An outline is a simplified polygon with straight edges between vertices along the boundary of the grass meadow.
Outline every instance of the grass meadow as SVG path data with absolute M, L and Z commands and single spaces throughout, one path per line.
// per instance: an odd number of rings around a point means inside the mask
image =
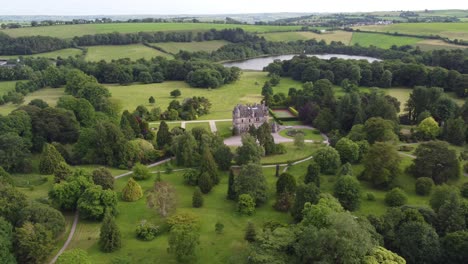
M 312 140 L 316 141 L 321 142 L 324 140 L 322 136 L 320 134 L 318 130 L 302 129 L 284 129 L 279 132 L 279 134 L 282 136 L 288 138 L 294 138 L 294 136 L 289 136 L 287 133 L 290 131 L 297 130 L 301 131 L 304 135 L 304 139 L 307 140 Z
M 1 31 L 13 37 L 41 35 L 68 39 L 78 36 L 108 33 L 116 32 L 123 33 L 150 32 L 165 31 L 206 31 L 211 29 L 215 29 L 219 30 L 231 28 L 241 28 L 249 32 L 269 32 L 284 31 L 299 30 L 301 26 L 286 26 L 264 25 L 244 25 L 222 24 L 200 23 L 110 23 L 106 24 L 92 24 L 70 25 L 64 25 L 37 27 L 27 27 L 16 29 L 6 29 Z
M 86 47 L 88 50 L 85 59 L 89 61 L 97 61 L 104 60 L 108 61 L 115 60 L 123 58 L 128 58 L 132 60 L 137 60 L 142 58 L 149 59 L 155 57 L 160 56 L 168 58 L 172 58 L 172 55 L 148 47 L 141 44 L 132 44 L 130 45 L 123 45 L 115 46 L 111 45 L 107 46 L 92 46 Z
M 11 112 L 17 108 L 22 105 L 26 105 L 31 101 L 35 99 L 41 99 L 48 103 L 51 106 L 55 106 L 58 99 L 60 97 L 64 95 L 64 88 L 44 88 L 29 94 L 24 97 L 24 101 L 23 103 L 19 105 L 15 105 L 11 103 L 8 103 L 4 105 L 0 106 L 0 114 L 4 115 L 8 115 Z
M 358 44 L 365 47 L 373 45 L 374 46 L 387 49 L 394 45 L 400 46 L 407 45 L 414 45 L 423 39 L 419 38 L 394 36 L 381 34 L 365 33 L 354 32 L 352 35 L 352 39 L 350 43 L 353 45 Z
M 6 94 L 10 91 L 13 91 L 15 88 L 16 81 L 3 81 L 1 82 L 0 83 L 0 96 L 2 96 Z
M 194 42 L 175 42 L 155 43 L 151 43 L 150 45 L 161 48 L 165 51 L 172 54 L 176 54 L 180 51 L 184 50 L 185 51 L 193 52 L 202 51 L 209 52 L 214 51 L 229 43 L 228 41 L 220 40 L 212 40 L 214 41 Z
M 56 59 L 57 57 L 66 58 L 71 57 L 69 56 L 74 57 L 78 55 L 82 55 L 82 50 L 73 48 L 69 48 L 67 49 L 57 50 L 55 51 L 30 55 L 21 55 L 22 58 L 23 57 L 28 57 L 45 58 Z M 0 59 L 9 59 L 16 58 L 20 57 L 20 55 L 12 55 L 8 56 L 4 55 L 0 55 Z
M 298 31 L 296 32 L 283 32 L 267 33 L 259 34 L 259 36 L 263 36 L 266 40 L 271 41 L 289 41 L 306 40 L 315 39 L 319 41 L 324 39 L 328 44 L 332 41 L 336 41 L 336 42 L 340 41 L 345 44 L 349 44 L 351 40 L 353 33 L 344 31 L 336 31 L 328 33 L 320 34 L 315 33 L 311 32 Z

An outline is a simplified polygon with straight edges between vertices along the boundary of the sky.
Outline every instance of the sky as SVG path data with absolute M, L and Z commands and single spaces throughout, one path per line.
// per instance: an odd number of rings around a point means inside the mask
M 16 0 L 12 1 L 2 0 L 0 6 L 0 15 L 121 15 L 144 14 L 164 15 L 187 14 L 267 13 L 282 12 L 345 12 L 378 11 L 440 9 L 468 9 L 468 0 L 462 0 L 357 0 L 265 0 L 167 0 Z

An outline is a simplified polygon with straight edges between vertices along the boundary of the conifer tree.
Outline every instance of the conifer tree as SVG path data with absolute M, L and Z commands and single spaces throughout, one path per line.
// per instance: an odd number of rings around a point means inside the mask
M 160 124 L 157 134 L 156 142 L 159 149 L 163 149 L 165 146 L 170 144 L 172 140 L 172 136 L 169 130 L 169 128 L 165 121 L 162 121 Z
M 200 171 L 209 175 L 213 185 L 215 185 L 219 183 L 219 178 L 217 165 L 216 164 L 209 148 L 205 148 L 203 151 L 203 155 L 201 161 Z
M 203 192 L 205 194 L 209 193 L 211 190 L 213 186 L 213 184 L 211 178 L 209 174 L 205 172 L 203 172 L 199 177 L 198 181 L 198 185 L 202 193 Z
M 135 133 L 133 129 L 127 116 L 128 115 L 122 114 L 120 122 L 120 128 L 126 139 L 130 140 L 134 138 L 135 138 Z M 126 111 L 127 113 L 129 112 L 127 111 Z
M 115 222 L 114 217 L 108 212 L 106 212 L 104 219 L 101 226 L 100 233 L 99 246 L 102 252 L 113 252 L 121 248 L 121 234 L 119 229 Z
M 283 193 L 295 193 L 296 187 L 296 181 L 294 177 L 294 176 L 288 173 L 282 173 L 279 177 L 277 181 L 276 186 L 277 194 L 279 195 Z
M 125 186 L 122 191 L 122 199 L 125 201 L 131 202 L 139 200 L 143 195 L 143 192 L 141 186 L 132 178 L 130 178 Z
M 201 190 L 197 187 L 194 192 L 192 198 L 192 205 L 194 208 L 198 208 L 202 207 L 204 202 L 204 198 L 203 198 Z
M 231 200 L 235 200 L 237 196 L 235 190 L 234 181 L 235 183 L 234 178 L 235 176 L 233 171 L 231 168 L 229 176 L 228 183 L 227 199 Z
M 59 165 L 61 162 L 65 162 L 65 161 L 61 155 L 52 144 L 46 144 L 43 149 L 43 151 L 40 158 L 39 170 L 41 174 L 53 174 L 55 170 Z
M 320 176 L 319 178 L 320 170 L 320 166 L 314 161 L 312 161 L 311 164 L 308 165 L 307 169 L 307 173 L 304 178 L 304 183 L 307 184 L 311 182 L 312 182 L 318 187 L 320 187 Z
M 247 227 L 245 233 L 244 239 L 249 242 L 254 242 L 256 239 L 256 230 L 254 224 L 252 222 L 248 222 Z
M 67 177 L 72 175 L 73 173 L 73 172 L 69 165 L 65 162 L 60 162 L 54 171 L 54 179 L 55 183 L 59 183 L 64 180 L 66 180 Z

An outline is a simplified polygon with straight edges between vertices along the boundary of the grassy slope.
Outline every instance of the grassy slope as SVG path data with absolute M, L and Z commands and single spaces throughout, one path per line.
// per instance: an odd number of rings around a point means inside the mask
M 63 38 L 71 38 L 75 36 L 81 36 L 89 34 L 110 33 L 114 32 L 127 33 L 161 31 L 205 31 L 211 29 L 242 28 L 247 31 L 252 32 L 262 32 L 281 31 L 298 30 L 301 26 L 278 26 L 242 25 L 220 24 L 198 23 L 116 23 L 114 24 L 94 24 L 72 25 L 64 25 L 41 27 L 37 27 L 33 28 L 29 27 L 17 29 L 9 29 L 0 31 L 14 37 L 39 35 Z
M 36 54 L 30 55 L 25 55 L 21 57 L 35 57 L 48 58 L 55 59 L 58 57 L 67 58 L 70 56 L 74 57 L 74 56 L 83 54 L 81 53 L 83 52 L 79 49 L 71 48 L 67 49 L 65 49 L 49 52 Z M 18 55 L 14 55 L 8 56 L 0 55 L 0 58 L 3 59 L 17 58 L 21 56 Z
M 16 81 L 2 81 L 4 82 L 0 82 L 0 96 L 2 96 L 10 91 L 14 90 L 15 88 Z
M 114 59 L 129 58 L 135 60 L 142 58 L 151 59 L 149 58 L 160 56 L 171 58 L 172 56 L 157 50 L 145 46 L 141 44 L 131 44 L 133 45 L 111 46 L 93 46 L 87 47 L 88 51 L 86 56 L 86 60 L 91 61 L 98 61 L 103 60 L 110 61 Z
M 453 44 L 447 43 L 441 40 L 428 39 L 419 42 L 416 44 L 421 50 L 426 51 L 440 49 L 450 49 L 448 50 L 457 49 L 467 49 L 468 47 L 466 46 L 457 45 Z
M 323 34 L 318 34 L 311 32 L 281 32 L 269 33 L 259 34 L 259 36 L 263 36 L 266 40 L 273 41 L 290 41 L 315 39 L 318 40 L 325 40 L 328 44 L 332 41 L 340 41 L 346 44 L 349 44 L 353 33 L 349 32 L 341 31 L 335 31 L 335 32 Z
M 261 101 L 261 85 L 268 79 L 265 72 L 244 72 L 241 77 L 237 82 L 212 90 L 195 88 L 190 87 L 184 82 L 169 81 L 159 84 L 138 84 L 127 86 L 107 85 L 113 97 L 118 99 L 123 103 L 123 108 L 132 111 L 139 105 L 143 104 L 149 108 L 151 107 L 148 103 L 148 97 L 153 96 L 156 100 L 156 106 L 165 110 L 173 98 L 169 96 L 170 91 L 177 89 L 181 90 L 182 96 L 177 99 L 181 101 L 186 97 L 199 96 L 206 96 L 212 103 L 211 113 L 199 118 L 203 120 L 232 118 L 231 112 L 234 106 L 239 103 L 252 103 Z M 290 86 L 299 88 L 301 84 L 290 79 L 282 79 L 278 87 L 273 89 L 287 92 Z M 258 85 L 254 85 L 257 81 Z
M 223 40 L 213 40 L 215 41 L 193 42 L 177 42 L 157 43 L 153 43 L 150 45 L 161 48 L 165 51 L 170 53 L 175 54 L 182 50 L 192 52 L 201 51 L 210 52 L 216 50 L 225 45 L 230 43 Z
M 64 88 L 46 88 L 39 90 L 29 94 L 24 98 L 24 103 L 21 105 L 25 105 L 28 104 L 31 100 L 36 99 L 41 99 L 48 103 L 51 106 L 55 106 L 58 99 L 60 97 L 64 95 Z M 0 114 L 5 115 L 9 114 L 11 112 L 17 108 L 18 108 L 18 105 L 14 105 L 10 103 L 0 106 Z
M 382 48 L 389 48 L 393 45 L 401 46 L 404 45 L 414 45 L 422 40 L 419 38 L 406 37 L 392 36 L 381 34 L 363 33 L 355 32 L 352 36 L 351 45 L 358 44 L 366 47 L 371 45 L 376 46 Z
M 377 25 L 357 27 L 363 30 L 385 32 L 395 32 L 411 34 L 424 35 L 438 35 L 450 38 L 455 40 L 455 38 L 468 40 L 468 23 L 398 23 L 400 24 L 384 25 Z

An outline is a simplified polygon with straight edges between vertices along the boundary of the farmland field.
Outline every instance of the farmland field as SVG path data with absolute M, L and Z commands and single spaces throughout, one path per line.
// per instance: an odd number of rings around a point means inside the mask
M 71 25 L 46 26 L 42 27 L 28 27 L 16 29 L 12 29 L 0 30 L 0 32 L 3 32 L 13 37 L 39 35 L 70 39 L 76 36 L 81 36 L 89 34 L 97 34 L 117 32 L 122 33 L 150 32 L 163 31 L 206 31 L 212 29 L 222 30 L 228 28 L 241 28 L 249 32 L 261 32 L 282 31 L 299 30 L 300 26 L 248 25 L 219 24 L 203 23 L 114 23 L 116 24 L 109 23 L 107 24 L 93 24 Z
M 317 41 L 324 40 L 328 43 L 332 41 L 340 41 L 345 44 L 349 44 L 353 33 L 349 32 L 341 31 L 336 31 L 329 33 L 320 34 L 309 32 L 297 31 L 299 32 L 281 32 L 269 33 L 259 34 L 259 36 L 263 36 L 266 40 L 271 41 L 290 41 L 303 40 L 316 39 Z
M 394 32 L 410 34 L 419 35 L 438 35 L 452 39 L 461 39 L 468 40 L 468 23 L 398 23 L 400 24 L 384 25 L 377 25 L 356 27 L 362 30 L 384 32 L 388 32 L 392 33 Z
M 145 46 L 141 44 L 131 44 L 133 45 L 111 46 L 93 46 L 87 47 L 88 52 L 85 58 L 89 61 L 97 61 L 104 60 L 108 61 L 115 60 L 123 58 L 129 58 L 135 60 L 142 58 L 148 59 L 159 56 L 170 58 L 173 56 L 162 52 Z
M 401 46 L 406 45 L 414 45 L 418 43 L 418 42 L 422 40 L 421 38 L 403 37 L 397 36 L 393 36 L 381 34 L 364 33 L 354 32 L 352 36 L 351 45 L 358 44 L 361 46 L 367 47 L 372 45 L 377 47 L 384 48 L 389 48 L 393 45 Z
M 74 57 L 74 56 L 83 54 L 82 53 L 81 49 L 69 48 L 67 49 L 57 50 L 55 51 L 30 55 L 10 55 L 8 56 L 4 55 L 0 55 L 1 60 L 2 59 L 6 59 L 17 58 L 21 56 L 24 57 L 35 57 L 46 58 L 55 59 L 58 57 L 67 58 L 70 56 Z
M 46 88 L 39 90 L 29 94 L 24 97 L 24 103 L 20 105 L 26 105 L 31 101 L 35 99 L 41 99 L 43 100 L 51 106 L 55 106 L 58 99 L 60 97 L 64 95 L 64 88 Z M 7 103 L 7 104 L 0 106 L 0 114 L 4 115 L 8 114 L 20 106 L 18 105 L 14 105 L 10 103 Z
M 417 43 L 416 46 L 420 47 L 420 49 L 424 51 L 440 49 L 467 49 L 468 47 L 468 46 L 457 45 L 453 44 L 447 43 L 441 40 L 427 39 L 428 40 L 423 40 Z
M 201 51 L 210 52 L 216 50 L 225 45 L 230 43 L 223 40 L 213 40 L 215 41 L 193 42 L 175 42 L 155 43 L 151 43 L 150 45 L 161 48 L 165 51 L 169 53 L 175 54 L 182 50 L 192 52 Z
M 16 81 L 3 81 L 5 82 L 0 82 L 0 96 L 2 96 L 10 91 L 14 90 L 15 88 Z

